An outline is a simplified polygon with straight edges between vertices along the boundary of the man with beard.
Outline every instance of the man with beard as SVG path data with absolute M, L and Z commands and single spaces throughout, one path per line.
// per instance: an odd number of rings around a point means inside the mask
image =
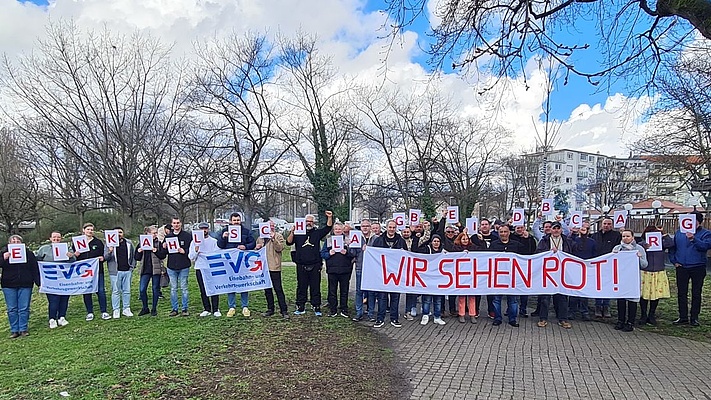
M 399 320 L 399 303 L 400 293 L 392 292 L 378 292 L 379 301 L 377 319 L 374 325 L 375 329 L 383 326 L 386 312 L 385 303 L 389 296 L 390 324 L 398 329 L 402 326 Z M 397 223 L 393 220 L 389 220 L 386 226 L 386 232 L 380 236 L 376 237 L 373 241 L 372 246 L 379 248 L 401 249 L 404 250 L 406 246 L 404 239 L 397 233 Z
M 406 245 L 405 250 L 412 252 L 416 252 L 419 247 L 420 237 L 412 234 L 412 231 L 410 227 L 405 227 L 402 232 L 402 237 L 404 240 Z M 418 294 L 406 294 L 406 299 L 404 319 L 412 321 L 417 314 L 417 302 Z
M 355 290 L 355 308 L 356 314 L 353 319 L 353 321 L 358 322 L 363 319 L 363 300 L 368 298 L 367 293 L 361 290 L 361 286 L 363 266 L 363 254 L 366 247 L 369 242 L 374 236 L 371 231 L 371 221 L 368 219 L 362 219 L 360 227 L 363 238 L 362 236 L 362 247 L 353 246 L 348 248 L 350 253 L 354 258 L 355 262 L 355 273 L 356 277 Z M 373 313 L 372 309 L 369 308 L 369 314 Z
M 229 225 L 223 228 L 217 240 L 217 244 L 220 249 L 228 249 L 235 248 L 241 250 L 253 250 L 256 246 L 256 242 L 249 228 L 241 225 L 242 219 L 241 214 L 235 212 L 230 215 L 230 225 L 237 225 L 241 231 L 241 241 L 237 242 L 229 242 Z M 251 313 L 249 309 L 249 292 L 240 292 L 240 298 L 243 317 L 250 317 Z M 227 294 L 228 308 L 227 317 L 233 317 L 236 313 L 236 293 L 232 292 Z
M 316 316 L 322 316 L 321 307 L 321 294 L 320 290 L 321 274 L 323 263 L 320 252 L 320 241 L 330 232 L 333 225 L 333 215 L 332 211 L 328 210 L 324 212 L 327 219 L 327 225 L 318 229 L 314 227 L 315 219 L 313 215 L 306 215 L 306 235 L 295 235 L 292 229 L 286 240 L 286 245 L 295 245 L 294 258 L 297 270 L 297 289 L 296 300 L 297 310 L 293 313 L 296 315 L 302 315 L 306 313 L 305 308 L 305 304 L 310 292 L 310 301 Z
M 613 222 L 612 218 L 605 216 L 602 221 L 600 230 L 593 235 L 592 238 L 595 242 L 596 253 L 595 256 L 599 256 L 611 253 L 615 246 L 621 243 L 622 236 L 620 232 L 613 230 Z M 611 318 L 610 307 L 610 299 L 595 299 L 595 318 Z
M 510 226 L 504 224 L 499 227 L 498 231 L 499 235 L 499 239 L 492 242 L 489 250 L 496 252 L 510 252 L 522 255 L 525 249 L 523 244 L 516 240 L 511 240 Z M 509 325 L 513 327 L 520 327 L 517 321 L 518 307 L 518 296 L 514 295 L 507 295 L 507 313 L 509 321 Z M 504 295 L 486 296 L 493 297 L 493 302 L 495 314 L 494 318 L 493 325 L 497 326 L 502 324 L 502 318 L 501 303 Z
M 552 225 L 551 235 L 538 243 L 537 249 L 537 253 L 541 253 L 549 251 L 561 251 L 567 253 L 572 253 L 571 245 L 567 238 L 562 233 L 562 225 L 555 221 Z M 561 294 L 554 294 L 552 298 L 557 316 L 558 320 L 558 325 L 565 329 L 569 329 L 573 327 L 568 320 L 568 296 Z M 545 328 L 548 324 L 548 310 L 551 299 L 551 295 L 542 295 L 538 297 L 540 304 L 540 310 L 538 327 Z
M 482 218 L 479 223 L 479 233 L 471 236 L 471 240 L 476 246 L 485 251 L 489 248 L 492 242 L 499 239 L 498 233 L 491 230 L 491 222 L 486 218 Z M 487 311 L 489 318 L 493 319 L 495 315 L 495 311 L 493 302 L 494 296 L 487 295 Z M 477 307 L 479 307 L 481 295 L 476 300 Z M 477 309 L 477 316 L 479 313 Z
M 525 226 L 521 225 L 522 226 L 516 226 L 514 233 L 510 236 L 512 240 L 519 241 L 523 246 L 522 255 L 530 255 L 535 254 L 537 246 L 536 239 L 528 231 Z M 529 316 L 527 309 L 529 295 L 521 295 L 519 298 L 519 316 L 526 318 L 530 317 Z

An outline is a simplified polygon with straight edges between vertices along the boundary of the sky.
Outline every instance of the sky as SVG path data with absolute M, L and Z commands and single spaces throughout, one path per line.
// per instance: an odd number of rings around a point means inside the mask
M 11 59 L 19 54 L 31 52 L 36 40 L 45 34 L 45 25 L 49 20 L 72 19 L 83 29 L 99 29 L 105 27 L 124 33 L 140 30 L 147 31 L 168 43 L 174 43 L 175 52 L 189 54 L 194 41 L 227 34 L 232 31 L 289 32 L 300 30 L 318 35 L 320 51 L 333 55 L 333 63 L 341 74 L 356 75 L 365 80 L 388 80 L 405 88 L 429 80 L 430 67 L 427 54 L 422 50 L 428 43 L 428 20 L 423 18 L 412 25 L 389 47 L 387 16 L 382 11 L 383 0 L 60 0 L 0 0 L 0 51 Z M 629 96 L 622 84 L 601 90 L 574 76 L 566 86 L 558 84 L 552 95 L 552 117 L 559 122 L 559 148 L 570 148 L 609 155 L 626 156 L 629 151 L 626 145 L 635 140 L 645 131 L 644 113 L 653 102 L 652 98 Z M 491 118 L 512 131 L 517 145 L 512 152 L 531 151 L 535 145 L 534 134 L 543 130 L 543 107 L 547 75 L 536 68 L 534 60 L 527 60 L 525 71 L 529 88 L 525 88 L 521 75 L 508 78 L 488 95 L 497 99 L 494 104 L 485 96 L 478 96 L 473 77 L 446 70 L 437 77 L 437 83 L 457 101 L 462 114 Z M 578 60 L 582 66 L 600 56 L 593 51 Z M 476 78 L 480 81 L 488 80 L 485 74 Z

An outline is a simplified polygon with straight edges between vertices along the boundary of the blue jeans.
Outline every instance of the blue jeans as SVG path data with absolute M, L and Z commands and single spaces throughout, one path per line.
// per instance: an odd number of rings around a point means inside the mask
M 160 292 L 160 274 L 154 275 L 146 275 L 140 275 L 139 292 L 140 298 L 142 302 L 142 307 L 144 310 L 148 309 L 148 299 L 147 290 L 149 281 L 152 281 L 152 310 L 156 310 Z
M 527 313 L 528 295 L 520 295 L 519 298 L 519 314 L 522 315 L 528 314 Z
M 358 270 L 356 267 L 355 274 L 356 279 L 355 284 L 355 311 L 358 318 L 363 316 L 363 293 L 361 289 L 362 275 L 362 269 Z
M 386 305 L 389 296 L 389 301 L 390 321 L 399 321 L 399 316 L 398 309 L 399 305 L 400 293 L 384 292 L 379 292 L 379 299 L 378 314 L 377 321 L 384 321 L 386 312 Z
M 105 275 L 102 267 L 99 272 L 98 287 L 97 296 L 101 312 L 103 313 L 107 312 L 107 301 L 105 291 Z M 88 314 L 94 312 L 92 294 L 84 294 L 83 297 L 84 303 Z
M 231 308 L 236 308 L 236 293 L 228 293 L 227 295 L 228 307 Z M 248 307 L 248 303 L 249 293 L 247 292 L 242 292 L 241 294 L 240 292 L 241 307 L 243 308 Z
M 18 333 L 28 330 L 28 323 L 30 311 L 30 304 L 32 293 L 32 287 L 28 288 L 2 288 L 6 304 L 9 323 L 11 333 Z
M 518 296 L 510 295 L 506 295 L 507 299 L 507 311 L 509 322 L 516 322 L 518 314 Z M 493 297 L 494 312 L 495 314 L 494 321 L 502 321 L 503 317 L 502 318 L 501 305 L 503 295 L 497 295 Z
M 432 303 L 434 302 L 433 312 L 434 318 L 441 318 L 442 306 L 444 300 L 444 296 L 432 295 L 423 295 L 422 304 L 422 312 L 423 316 L 429 314 Z
M 62 317 L 66 317 L 66 313 L 68 308 L 69 297 L 71 297 L 67 295 L 46 294 L 48 302 L 49 319 L 58 319 Z
M 595 306 L 598 307 L 609 307 L 610 303 L 610 299 L 595 299 Z
M 188 278 L 190 270 L 188 267 L 180 270 L 166 269 L 170 279 L 171 297 L 171 306 L 173 311 L 178 311 L 179 304 L 178 303 L 178 284 L 180 284 L 180 288 L 182 295 L 182 311 L 188 311 Z
M 116 310 L 124 309 L 130 308 L 130 295 L 132 272 L 130 271 L 118 271 L 116 275 L 111 275 L 110 277 L 112 288 L 112 309 Z
M 583 318 L 589 316 L 588 299 L 583 297 L 575 297 L 571 296 L 569 299 L 569 318 L 574 320 L 576 312 L 580 312 Z
M 416 294 L 406 294 L 405 309 L 406 312 L 411 312 L 413 308 L 416 308 L 418 295 Z
M 380 294 L 380 292 L 373 291 L 369 291 L 367 292 L 368 304 L 368 314 L 367 312 L 368 319 L 374 319 L 375 315 L 375 307 L 376 299 L 378 302 L 378 307 L 381 307 Z M 384 310 L 384 305 L 383 308 Z

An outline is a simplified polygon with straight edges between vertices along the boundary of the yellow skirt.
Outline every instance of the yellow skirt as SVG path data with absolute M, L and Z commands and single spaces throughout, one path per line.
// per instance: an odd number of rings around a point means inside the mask
M 641 280 L 641 298 L 647 300 L 655 300 L 663 298 L 670 298 L 670 291 L 668 278 L 665 271 L 652 272 L 642 271 Z

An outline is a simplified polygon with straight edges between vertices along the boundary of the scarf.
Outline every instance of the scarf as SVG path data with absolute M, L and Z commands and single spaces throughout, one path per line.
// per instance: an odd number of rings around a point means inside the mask
M 623 242 L 620 243 L 621 247 L 621 250 L 624 251 L 631 251 L 636 250 L 636 245 L 634 242 L 629 244 L 626 244 Z

